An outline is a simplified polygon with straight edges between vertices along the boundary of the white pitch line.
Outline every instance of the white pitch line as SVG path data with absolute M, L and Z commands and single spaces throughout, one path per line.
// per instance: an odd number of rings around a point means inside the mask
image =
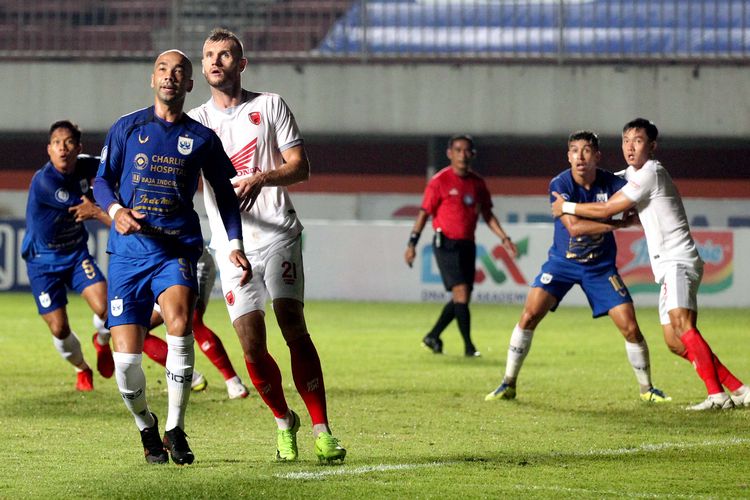
M 350 469 L 344 468 L 339 468 L 315 472 L 294 472 L 282 474 L 275 474 L 274 477 L 285 479 L 322 479 L 327 476 L 336 476 L 357 475 L 375 472 L 379 472 L 405 470 L 433 467 L 439 467 L 448 465 L 452 462 L 432 462 L 420 464 L 393 464 L 391 465 L 383 464 L 371 466 L 364 466 Z
M 685 442 L 649 444 L 644 444 L 640 446 L 631 448 L 606 449 L 598 450 L 594 449 L 584 452 L 575 452 L 569 455 L 580 456 L 601 456 L 612 455 L 614 456 L 668 450 L 698 448 L 716 446 L 728 446 L 740 445 L 750 443 L 750 439 L 740 438 L 731 438 L 723 440 L 713 440 L 690 443 Z M 558 455 L 567 455 L 567 453 L 555 453 Z
M 587 494 L 601 496 L 607 495 L 617 498 L 696 498 L 692 495 L 673 494 L 639 493 L 625 493 L 621 491 L 601 490 L 597 490 L 581 488 L 572 488 L 548 486 L 528 485 L 520 485 L 518 484 L 514 487 L 519 490 L 536 491 L 545 491 L 571 494 Z

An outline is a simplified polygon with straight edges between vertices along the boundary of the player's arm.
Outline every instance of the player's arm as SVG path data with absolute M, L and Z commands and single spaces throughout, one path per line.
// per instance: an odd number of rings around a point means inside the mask
M 240 286 L 245 284 L 252 278 L 252 272 L 250 264 L 244 252 L 241 218 L 238 199 L 235 195 L 230 178 L 235 172 L 229 159 L 224 151 L 218 138 L 215 135 L 210 156 L 211 164 L 203 169 L 204 178 L 210 185 L 214 192 L 218 210 L 227 234 L 230 249 L 229 260 L 237 267 L 243 269 L 243 274 L 240 280 Z
M 565 214 L 575 215 L 582 217 L 593 219 L 608 219 L 615 215 L 626 211 L 634 207 L 636 203 L 631 200 L 620 191 L 616 192 L 607 202 L 587 203 L 578 203 L 568 202 L 557 192 L 553 190 L 552 194 L 555 198 L 552 204 L 551 210 L 554 217 L 559 217 Z
M 499 237 L 504 248 L 514 258 L 518 255 L 517 247 L 502 227 L 499 221 L 491 210 L 483 211 L 483 218 L 492 232 Z
M 300 144 L 286 149 L 281 153 L 285 163 L 278 169 L 262 172 L 235 181 L 233 185 L 240 201 L 240 206 L 243 211 L 249 210 L 263 187 L 268 186 L 287 186 L 308 180 L 310 173 L 309 161 L 304 146 Z
M 404 257 L 406 264 L 411 268 L 416 256 L 416 246 L 423 230 L 430 215 L 424 209 L 420 209 L 410 235 Z
M 99 206 L 111 217 L 115 228 L 120 234 L 127 235 L 139 232 L 141 228 L 138 220 L 144 219 L 146 215 L 130 208 L 124 207 L 120 204 L 117 192 L 122 172 L 124 144 L 122 143 L 121 130 L 122 126 L 118 120 L 108 132 L 93 187 L 94 196 Z
M 563 224 L 568 231 L 571 237 L 600 234 L 610 232 L 620 228 L 626 227 L 630 224 L 624 220 L 617 220 L 597 221 L 567 214 L 563 214 L 560 219 Z
M 74 215 L 77 222 L 93 219 L 97 220 L 108 226 L 112 225 L 112 218 L 103 210 L 99 206 L 92 202 L 90 198 L 85 195 L 81 196 L 81 203 L 71 207 L 67 210 Z

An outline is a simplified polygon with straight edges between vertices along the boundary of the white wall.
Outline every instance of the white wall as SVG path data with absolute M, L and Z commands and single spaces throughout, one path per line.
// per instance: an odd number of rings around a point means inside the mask
M 564 135 L 576 128 L 593 128 L 605 135 L 616 135 L 624 122 L 640 114 L 654 120 L 673 137 L 717 137 L 740 138 L 750 136 L 750 67 L 742 66 L 576 65 L 377 65 L 311 64 L 291 65 L 250 65 L 245 75 L 246 88 L 278 92 L 290 103 L 305 133 L 413 135 L 418 134 L 451 134 L 460 129 L 477 135 Z M 88 131 L 105 130 L 120 116 L 154 101 L 149 87 L 150 63 L 78 63 L 21 61 L 0 63 L 0 107 L 3 111 L 0 131 L 42 131 L 60 117 L 72 118 Z M 188 108 L 206 101 L 209 92 L 201 75 L 197 73 L 195 89 L 188 99 Z

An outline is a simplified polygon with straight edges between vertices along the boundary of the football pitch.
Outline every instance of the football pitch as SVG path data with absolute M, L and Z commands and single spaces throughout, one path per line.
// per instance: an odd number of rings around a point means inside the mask
M 210 382 L 206 392 L 192 394 L 185 427 L 197 460 L 192 466 L 148 466 L 144 460 L 137 430 L 122 402 L 114 380 L 95 375 L 95 392 L 79 393 L 74 390 L 75 372 L 54 350 L 50 336 L 29 294 L 3 294 L 0 299 L 0 385 L 0 498 L 553 498 L 713 498 L 750 497 L 750 408 L 716 412 L 687 412 L 685 406 L 705 399 L 705 388 L 687 362 L 669 353 L 663 343 L 655 308 L 638 308 L 638 318 L 650 346 L 653 379 L 674 401 L 659 406 L 641 402 L 620 334 L 607 318 L 592 320 L 588 309 L 563 306 L 540 324 L 520 378 L 517 400 L 485 402 L 483 398 L 501 379 L 509 336 L 522 308 L 518 306 L 473 305 L 473 336 L 482 358 L 466 359 L 455 323 L 444 333 L 445 355 L 432 355 L 419 342 L 439 314 L 440 304 L 309 302 L 306 307 L 308 323 L 323 363 L 332 429 L 349 453 L 343 465 L 319 465 L 314 455 L 308 417 L 291 379 L 288 352 L 269 312 L 269 348 L 281 367 L 289 405 L 304 417 L 299 437 L 300 461 L 289 464 L 273 462 L 276 424 L 254 391 L 248 399 L 229 401 L 220 374 L 199 351 L 195 362 Z M 703 308 L 698 324 L 720 358 L 741 379 L 750 383 L 750 310 Z M 239 347 L 222 303 L 213 300 L 205 321 L 221 336 L 240 377 L 249 382 Z M 81 340 L 88 363 L 95 364 L 90 311 L 77 296 L 69 304 L 71 324 Z M 165 422 L 167 400 L 163 368 L 144 358 L 150 407 Z

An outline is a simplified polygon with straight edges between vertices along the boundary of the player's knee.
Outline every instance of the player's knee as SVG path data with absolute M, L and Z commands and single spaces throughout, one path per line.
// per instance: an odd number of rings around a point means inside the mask
M 540 312 L 533 309 L 524 309 L 524 310 L 519 321 L 519 327 L 525 330 L 530 329 L 532 330 L 536 328 L 538 324 L 545 315 Z

